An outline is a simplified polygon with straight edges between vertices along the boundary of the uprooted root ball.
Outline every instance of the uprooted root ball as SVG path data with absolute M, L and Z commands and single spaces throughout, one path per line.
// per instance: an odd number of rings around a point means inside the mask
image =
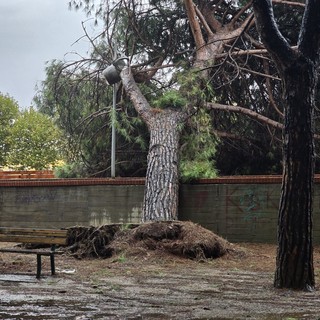
M 106 225 L 98 227 L 74 227 L 69 229 L 68 236 L 68 251 L 75 256 L 79 258 L 90 257 L 97 257 L 108 258 L 115 254 L 119 254 L 124 251 L 127 253 L 131 251 L 137 251 L 158 250 L 186 258 L 199 259 L 217 258 L 222 256 L 227 253 L 231 246 L 227 241 L 208 230 L 198 225 L 191 222 L 173 221 L 154 222 L 137 225 Z

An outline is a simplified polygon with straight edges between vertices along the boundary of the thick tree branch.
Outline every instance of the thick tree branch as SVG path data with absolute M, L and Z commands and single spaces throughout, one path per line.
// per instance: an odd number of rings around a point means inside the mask
M 202 14 L 200 10 L 196 7 L 195 6 L 195 10 L 197 15 L 203 26 L 203 27 L 206 31 L 209 36 L 213 36 L 213 33 L 205 18 Z
M 223 58 L 227 56 L 231 56 L 234 57 L 246 55 L 248 56 L 250 55 L 254 55 L 260 57 L 261 57 L 264 55 L 268 55 L 269 53 L 267 49 L 246 49 L 248 50 L 238 49 L 240 50 L 235 50 L 219 54 L 216 55 L 215 58 Z M 297 46 L 293 46 L 291 47 L 293 50 L 297 50 Z
M 209 110 L 219 110 L 229 112 L 233 112 L 243 114 L 248 116 L 252 118 L 275 128 L 276 129 L 281 129 L 281 131 L 284 127 L 283 124 L 264 116 L 252 110 L 242 107 L 239 106 L 225 105 L 214 103 L 207 103 L 205 107 Z M 316 134 L 314 134 L 314 138 L 318 140 L 320 140 L 320 135 Z
M 190 27 L 195 41 L 197 50 L 201 49 L 205 44 L 205 43 L 201 30 L 200 24 L 198 20 L 197 21 L 197 16 L 194 4 L 192 0 L 185 0 L 184 2 L 189 22 Z
M 149 124 L 150 114 L 152 109 L 144 96 L 138 87 L 133 77 L 133 75 L 131 71 L 131 68 L 126 68 L 121 72 L 120 76 L 122 80 L 123 85 L 133 104 L 136 110 L 142 118 L 147 124 Z
M 278 129 L 282 129 L 284 125 L 280 123 L 262 115 L 252 110 L 250 110 L 246 108 L 238 106 L 225 105 L 214 103 L 207 103 L 206 107 L 210 110 L 220 110 L 230 112 L 240 113 L 248 116 L 259 121 Z
M 272 0 L 273 3 L 279 4 L 283 4 L 293 6 L 298 6 L 303 7 L 306 5 L 303 3 L 290 1 L 280 0 Z
M 302 23 L 300 34 L 299 36 L 298 47 L 300 51 L 304 56 L 308 57 L 311 61 L 316 62 L 319 60 L 320 38 L 320 0 L 310 0 L 307 1 Z
M 253 0 L 253 5 L 257 28 L 261 36 L 262 41 L 272 56 L 279 67 L 286 67 L 290 65 L 292 61 L 294 61 L 296 56 L 296 52 L 292 49 L 286 40 L 281 34 L 275 21 L 274 16 L 271 0 Z

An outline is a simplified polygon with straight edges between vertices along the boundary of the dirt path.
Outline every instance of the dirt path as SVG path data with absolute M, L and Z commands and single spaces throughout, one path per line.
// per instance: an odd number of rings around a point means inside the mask
M 270 245 L 243 245 L 246 252 L 245 256 L 226 257 L 210 261 L 198 262 L 165 256 L 161 257 L 149 256 L 128 257 L 123 255 L 113 259 L 97 260 L 78 260 L 67 256 L 57 257 L 58 276 L 54 277 L 47 276 L 48 266 L 44 266 L 45 277 L 38 280 L 31 274 L 35 272 L 35 260 L 29 256 L 22 256 L 11 254 L 1 254 L 0 259 L 0 319 L 156 319 L 298 319 L 320 319 L 320 291 L 310 293 L 285 290 L 276 290 L 272 288 L 275 247 Z M 320 260 L 319 248 L 315 249 L 315 271 L 319 272 Z M 317 283 L 320 280 L 317 274 Z

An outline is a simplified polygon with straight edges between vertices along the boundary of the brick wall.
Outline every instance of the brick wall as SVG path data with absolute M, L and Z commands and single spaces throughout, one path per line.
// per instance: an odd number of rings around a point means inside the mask
M 22 179 L 18 180 L 0 180 L 0 226 L 55 228 L 66 227 L 78 225 L 98 225 L 110 223 L 139 223 L 141 214 L 144 186 L 144 179 L 45 179 L 33 180 Z M 231 241 L 270 242 L 276 242 L 277 214 L 281 185 L 281 176 L 259 176 L 255 177 L 228 177 L 202 180 L 192 184 L 182 184 L 180 190 L 179 219 L 184 220 L 190 220 L 204 226 Z M 316 243 L 320 243 L 320 177 L 316 176 L 314 210 L 314 237 Z

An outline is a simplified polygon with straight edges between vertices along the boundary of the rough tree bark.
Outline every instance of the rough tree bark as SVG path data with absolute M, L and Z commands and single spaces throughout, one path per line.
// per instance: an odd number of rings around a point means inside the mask
M 313 0 L 307 1 L 299 38 L 297 50 L 292 49 L 279 31 L 274 19 L 271 0 L 253 0 L 253 6 L 258 29 L 262 40 L 277 66 L 283 82 L 283 99 L 285 106 L 285 121 L 283 135 L 283 160 L 284 164 L 282 190 L 279 210 L 278 233 L 278 246 L 274 286 L 280 288 L 286 288 L 312 290 L 315 286 L 313 263 L 312 228 L 312 211 L 314 164 L 314 131 L 313 116 L 315 104 L 315 90 L 317 83 L 317 69 L 319 61 L 320 29 L 320 0 Z
M 180 127 L 185 121 L 187 117 L 186 113 L 182 111 L 170 109 L 153 109 L 138 88 L 129 68 L 122 71 L 121 76 L 124 87 L 139 114 L 147 125 L 150 133 L 150 137 L 148 157 L 145 190 L 143 206 L 143 214 L 142 221 L 176 220 L 178 217 L 178 205 L 179 183 L 178 162 L 180 131 Z
M 146 176 L 146 184 L 143 208 L 144 216 L 144 220 L 174 220 L 178 218 L 178 201 L 179 179 L 178 165 L 179 143 L 180 134 L 179 125 L 182 119 L 180 113 L 172 110 L 161 110 L 156 112 L 149 122 L 150 137 L 148 159 L 148 164 Z

